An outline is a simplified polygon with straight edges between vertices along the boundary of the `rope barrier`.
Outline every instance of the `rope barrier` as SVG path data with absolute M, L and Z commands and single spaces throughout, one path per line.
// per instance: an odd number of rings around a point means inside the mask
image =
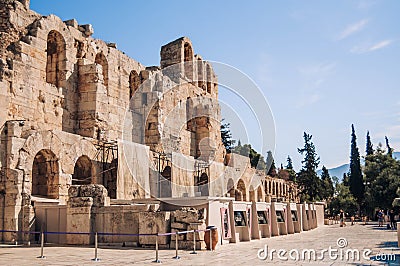
M 98 256 L 98 236 L 151 236 L 156 237 L 155 246 L 155 257 L 154 263 L 161 263 L 159 256 L 159 236 L 168 236 L 175 235 L 175 255 L 172 259 L 180 259 L 178 254 L 179 248 L 178 236 L 184 234 L 188 234 L 193 233 L 193 251 L 189 254 L 197 254 L 196 249 L 196 233 L 210 231 L 210 250 L 212 250 L 211 246 L 212 244 L 211 231 L 215 229 L 201 229 L 197 230 L 192 230 L 175 232 L 169 233 L 141 234 L 119 233 L 97 232 L 66 232 L 44 231 L 39 232 L 37 231 L 29 231 L 7 230 L 0 230 L 0 232 L 5 233 L 11 233 L 34 234 L 40 234 L 40 255 L 36 258 L 45 259 L 44 253 L 45 235 L 56 235 L 54 234 L 63 235 L 94 235 L 95 244 L 94 251 L 94 255 L 93 261 L 100 261 L 100 258 Z

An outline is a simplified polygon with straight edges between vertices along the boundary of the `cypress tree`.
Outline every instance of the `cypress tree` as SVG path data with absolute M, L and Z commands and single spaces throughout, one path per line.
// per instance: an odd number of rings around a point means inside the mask
M 359 215 L 361 215 L 360 210 L 362 202 L 364 198 L 364 186 L 363 179 L 360 162 L 360 156 L 356 141 L 356 136 L 354 128 L 354 125 L 352 125 L 351 144 L 350 164 L 349 181 L 349 185 L 350 191 L 356 200 L 358 205 L 358 209 Z
M 305 156 L 302 162 L 303 166 L 298 175 L 297 181 L 300 186 L 302 199 L 305 200 L 317 200 L 321 198 L 320 194 L 321 188 L 321 182 L 316 172 L 320 159 L 317 155 L 315 150 L 315 146 L 311 140 L 313 136 L 304 132 L 303 139 L 304 137 L 304 147 L 297 150 L 301 154 Z
M 373 146 L 371 142 L 369 131 L 367 131 L 366 142 L 366 156 L 371 155 L 374 153 Z

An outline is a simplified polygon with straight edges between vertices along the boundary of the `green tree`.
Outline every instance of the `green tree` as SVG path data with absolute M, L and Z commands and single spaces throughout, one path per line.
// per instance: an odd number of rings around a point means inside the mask
M 400 187 L 400 162 L 388 155 L 385 151 L 381 149 L 381 145 L 379 145 L 374 154 L 368 156 L 368 163 L 365 167 L 364 172 L 366 176 L 373 176 L 374 178 L 369 181 L 369 183 L 366 195 L 366 200 L 368 204 L 369 209 L 373 209 L 377 207 L 382 208 L 391 208 L 391 205 L 394 198 L 397 197 L 398 188 Z
M 386 144 L 387 150 L 387 155 L 391 157 L 392 157 L 393 150 L 390 146 L 388 137 L 386 135 L 385 137 Z
M 221 134 L 221 138 L 223 145 L 224 145 L 227 152 L 227 153 L 231 153 L 232 150 L 236 141 L 232 139 L 232 135 L 230 129 L 230 123 L 224 123 L 224 119 L 222 119 L 220 129 Z
M 329 201 L 328 208 L 329 210 L 332 215 L 337 215 L 342 208 L 346 214 L 347 213 L 351 215 L 356 214 L 358 207 L 356 200 L 352 194 L 350 192 L 349 187 L 342 183 L 340 183 L 336 186 L 335 191 L 335 195 L 330 202 Z
M 268 151 L 267 154 L 266 164 L 267 168 L 267 175 L 272 176 L 270 177 L 275 177 L 277 176 L 277 172 L 274 159 L 271 151 Z
M 374 151 L 370 136 L 369 131 L 367 131 L 366 142 L 366 156 L 371 155 L 375 152 Z
M 356 136 L 355 132 L 354 125 L 352 125 L 351 144 L 350 164 L 349 181 L 349 187 L 350 191 L 356 200 L 358 205 L 359 216 L 361 213 L 361 206 L 363 202 L 365 189 L 364 188 L 363 176 L 362 174 L 360 160 L 360 156 L 356 141 Z
M 296 173 L 294 170 L 292 160 L 289 155 L 287 158 L 287 162 L 286 169 L 289 175 L 289 180 L 295 182 L 297 182 Z
M 334 188 L 333 183 L 328 170 L 324 165 L 322 168 L 321 178 L 322 184 L 321 196 L 322 198 L 327 200 L 333 197 L 334 193 Z
M 238 145 L 231 151 L 238 154 L 239 154 L 243 156 L 249 157 L 250 161 L 251 167 L 256 168 L 256 169 L 265 171 L 266 169 L 266 163 L 264 157 L 252 148 L 250 144 L 246 144 L 242 145 L 239 139 Z
M 308 134 L 305 131 L 303 136 L 304 140 L 304 148 L 298 148 L 298 152 L 304 156 L 302 163 L 303 164 L 302 168 L 298 174 L 297 181 L 299 185 L 301 192 L 301 200 L 316 200 L 321 199 L 320 195 L 321 187 L 321 182 L 316 172 L 320 159 L 316 154 L 315 147 L 312 141 L 312 135 Z

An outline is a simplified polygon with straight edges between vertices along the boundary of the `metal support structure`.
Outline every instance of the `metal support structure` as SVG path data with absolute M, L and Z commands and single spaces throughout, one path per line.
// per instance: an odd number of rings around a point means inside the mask
M 179 255 L 178 254 L 178 249 L 179 251 L 178 244 L 178 232 L 176 232 L 175 239 L 175 244 L 176 248 L 175 249 L 176 253 L 174 257 L 172 258 L 175 259 L 180 259 Z
M 95 257 L 91 260 L 94 261 L 100 261 L 100 259 L 98 257 L 98 234 L 96 231 L 95 236 Z
M 157 232 L 156 239 L 156 257 L 154 261 L 152 262 L 155 263 L 161 263 L 161 261 L 159 259 L 159 251 L 158 238 L 158 234 Z
M 193 251 L 189 254 L 197 254 L 196 249 L 196 230 L 193 230 Z
M 41 238 L 41 253 L 39 257 L 36 257 L 42 259 L 46 258 L 44 255 L 44 232 L 42 231 L 40 236 Z

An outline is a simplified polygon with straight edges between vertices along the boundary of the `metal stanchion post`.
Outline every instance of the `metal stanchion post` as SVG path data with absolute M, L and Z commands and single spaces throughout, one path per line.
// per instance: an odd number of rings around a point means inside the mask
M 209 243 L 210 251 L 212 251 L 212 245 L 213 247 L 212 242 L 212 230 L 210 227 L 209 232 Z
M 98 257 L 98 234 L 96 231 L 95 236 L 95 257 L 91 260 L 96 261 L 100 261 L 100 259 Z
M 159 259 L 159 254 L 158 239 L 158 234 L 157 232 L 156 239 L 156 259 L 152 262 L 157 263 L 161 263 L 161 261 Z
M 193 230 L 193 251 L 189 254 L 197 254 L 196 249 L 196 230 Z
M 178 232 L 176 232 L 175 240 L 176 252 L 175 256 L 172 258 L 176 259 L 180 259 L 180 257 L 178 255 Z
M 44 232 L 42 231 L 40 236 L 41 240 L 41 255 L 38 257 L 36 257 L 42 259 L 46 258 L 44 255 Z

